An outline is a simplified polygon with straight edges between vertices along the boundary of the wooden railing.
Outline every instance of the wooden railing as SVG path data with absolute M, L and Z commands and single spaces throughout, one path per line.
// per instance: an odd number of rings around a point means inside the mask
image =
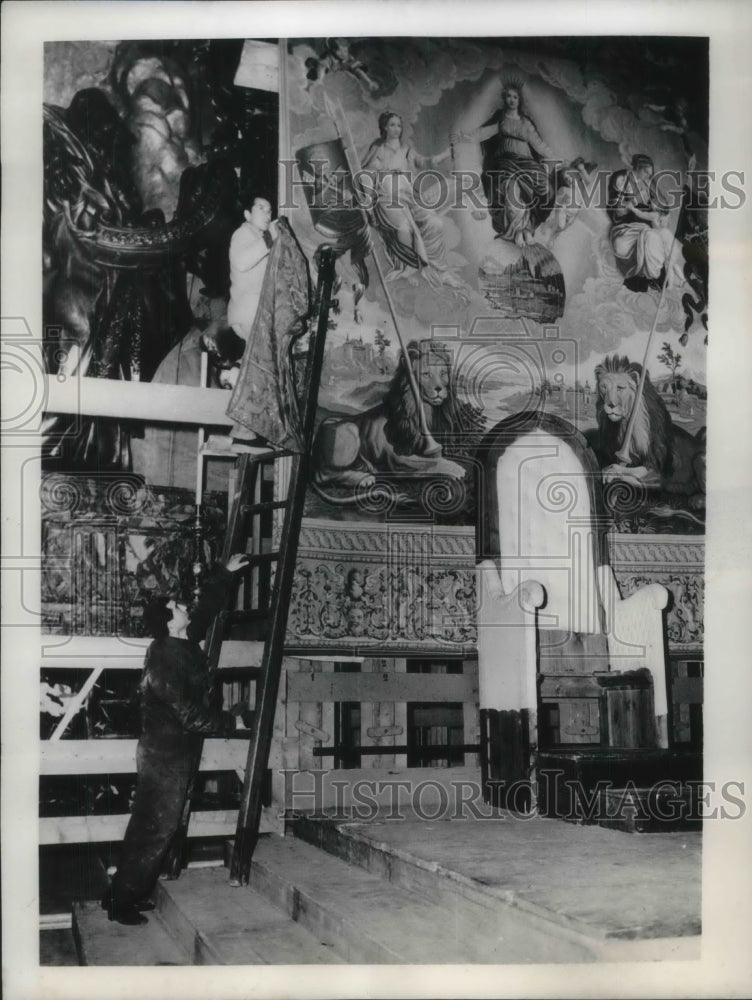
M 141 671 L 148 640 L 118 636 L 64 635 L 42 636 L 41 671 L 53 680 L 55 671 L 81 671 L 83 680 L 47 739 L 41 741 L 40 778 L 135 774 L 136 739 L 126 738 L 107 738 L 80 740 L 65 738 L 71 724 L 107 671 Z M 69 414 L 198 426 L 229 426 L 226 414 L 228 392 L 218 389 L 160 385 L 157 393 L 152 384 L 73 376 L 62 378 L 43 376 L 47 414 Z M 40 818 L 40 844 L 72 843 L 82 841 L 114 841 L 123 837 L 129 814 L 48 816 Z M 206 740 L 201 763 L 201 772 L 234 772 L 243 780 L 248 739 L 214 740 Z M 197 837 L 233 835 L 236 826 L 238 810 L 215 810 L 194 813 L 188 836 Z M 249 642 L 225 642 L 219 668 L 220 672 L 260 665 L 262 644 Z M 264 816 L 265 828 L 277 828 L 270 812 Z
M 141 671 L 148 639 L 90 636 L 43 636 L 41 664 L 44 674 L 53 679 L 57 671 L 79 670 L 84 677 L 78 690 L 68 702 L 65 712 L 55 725 L 49 738 L 41 741 L 40 778 L 67 776 L 86 776 L 135 774 L 136 740 L 132 738 L 68 739 L 65 734 L 97 684 L 108 671 Z M 88 815 L 46 816 L 40 818 L 39 844 L 114 841 L 123 837 L 129 814 L 113 815 Z M 201 764 L 201 772 L 234 772 L 242 783 L 247 753 L 247 738 L 205 740 Z M 195 812 L 188 834 L 193 837 L 230 836 L 234 833 L 238 812 L 236 808 Z M 259 665 L 263 648 L 261 643 L 230 641 L 223 643 L 219 674 Z M 265 818 L 265 829 L 278 829 L 271 812 Z

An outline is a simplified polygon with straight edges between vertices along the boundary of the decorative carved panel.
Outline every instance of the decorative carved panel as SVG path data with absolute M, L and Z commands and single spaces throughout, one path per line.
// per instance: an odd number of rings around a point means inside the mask
M 673 537 L 669 539 L 652 536 L 612 535 L 611 540 L 611 561 L 623 596 L 627 596 L 640 587 L 650 583 L 661 583 L 669 589 L 671 597 L 667 611 L 667 633 L 670 653 L 701 653 L 704 639 L 704 538 L 699 536 Z
M 440 528 L 426 523 L 373 525 L 319 521 L 304 525 L 299 552 L 298 567 L 288 623 L 288 642 L 291 648 L 304 647 L 444 651 L 460 653 L 473 652 L 475 640 L 475 605 L 474 566 L 468 529 Z

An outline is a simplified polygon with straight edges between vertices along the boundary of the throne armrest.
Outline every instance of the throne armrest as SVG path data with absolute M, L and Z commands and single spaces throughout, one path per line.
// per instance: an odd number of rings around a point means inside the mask
M 610 669 L 620 672 L 646 667 L 652 675 L 656 717 L 666 717 L 668 711 L 664 638 L 663 609 L 667 606 L 669 595 L 668 589 L 659 584 L 652 584 L 642 587 L 622 600 L 611 566 L 600 566 L 599 575 L 608 638 Z
M 477 565 L 479 692 L 481 708 L 493 708 L 506 710 L 537 709 L 536 612 L 545 603 L 545 591 L 542 585 L 534 581 L 525 581 L 508 594 L 504 593 L 497 567 L 492 561 L 486 560 Z

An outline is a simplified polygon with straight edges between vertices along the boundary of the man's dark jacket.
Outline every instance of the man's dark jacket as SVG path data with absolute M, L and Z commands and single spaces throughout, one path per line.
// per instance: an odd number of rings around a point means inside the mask
M 196 749 L 199 739 L 205 735 L 227 736 L 235 731 L 235 718 L 216 704 L 209 682 L 206 658 L 199 644 L 204 637 L 211 619 L 224 605 L 232 574 L 220 567 L 205 585 L 201 598 L 191 617 L 186 639 L 167 637 L 155 639 L 148 649 L 140 685 L 142 729 L 141 744 L 146 748 L 166 753 L 185 753 Z

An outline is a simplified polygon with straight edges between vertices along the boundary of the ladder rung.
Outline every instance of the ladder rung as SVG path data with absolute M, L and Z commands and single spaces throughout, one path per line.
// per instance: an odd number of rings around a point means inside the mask
M 258 553 L 254 554 L 250 553 L 246 554 L 247 560 L 244 566 L 254 566 L 267 563 L 278 560 L 280 554 L 278 550 L 265 553 Z
M 246 444 L 237 442 L 228 435 L 210 435 L 206 442 L 200 449 L 200 454 L 205 457 L 221 457 L 237 459 L 247 454 L 252 461 L 260 461 L 268 459 L 275 459 L 294 454 L 288 449 L 283 449 L 271 444 L 264 445 Z
M 241 505 L 241 509 L 244 514 L 254 514 L 269 511 L 284 509 L 288 506 L 288 501 L 283 500 L 279 501 L 266 501 L 250 504 L 245 504 Z
M 231 611 L 227 613 L 227 620 L 231 623 L 265 620 L 269 618 L 270 612 L 266 609 L 253 608 L 249 609 L 239 609 Z
M 217 676 L 224 680 L 231 676 L 239 675 L 244 679 L 254 680 L 261 676 L 263 672 L 261 667 L 257 665 L 253 666 L 234 666 L 219 667 L 217 671 Z

